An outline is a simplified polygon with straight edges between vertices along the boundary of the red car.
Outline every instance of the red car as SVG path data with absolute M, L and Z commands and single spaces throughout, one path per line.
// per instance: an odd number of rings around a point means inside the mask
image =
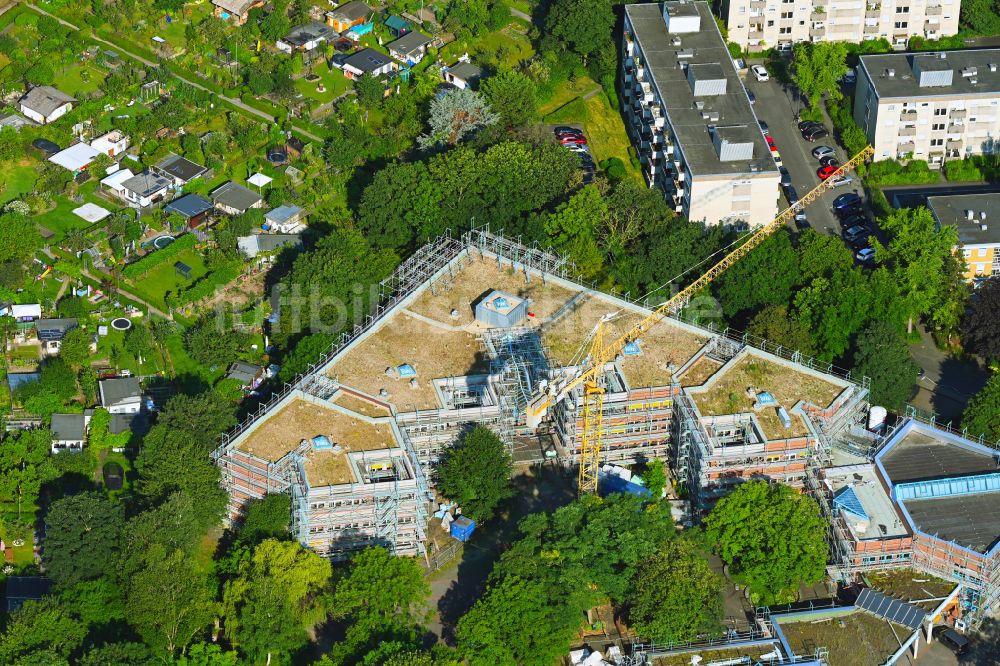
M 817 170 L 817 174 L 820 179 L 824 181 L 831 177 L 837 170 L 837 168 L 832 166 L 822 166 Z
M 560 143 L 563 145 L 574 144 L 580 144 L 585 145 L 588 143 L 586 138 L 582 136 L 566 136 L 560 139 Z
M 773 138 L 768 134 L 765 138 L 771 152 L 776 152 L 777 148 L 776 144 Z

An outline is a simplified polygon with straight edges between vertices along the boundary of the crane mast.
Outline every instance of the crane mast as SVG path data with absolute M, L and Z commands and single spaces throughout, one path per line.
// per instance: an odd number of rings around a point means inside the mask
M 583 425 L 580 447 L 579 491 L 581 495 L 597 491 L 603 428 L 602 419 L 604 390 L 600 383 L 600 376 L 605 366 L 620 355 L 627 344 L 640 338 L 666 317 L 675 314 L 685 307 L 693 296 L 710 284 L 727 269 L 759 246 L 771 235 L 793 218 L 798 211 L 812 204 L 823 194 L 833 188 L 836 178 L 872 157 L 874 148 L 867 146 L 799 200 L 796 205 L 785 209 L 772 220 L 748 236 L 745 241 L 725 256 L 690 284 L 655 309 L 629 330 L 605 346 L 603 342 L 603 320 L 597 325 L 591 342 L 590 353 L 573 378 L 551 384 L 546 392 L 538 395 L 529 403 L 527 416 L 529 428 L 536 428 L 544 418 L 548 409 L 582 384 L 584 388 Z

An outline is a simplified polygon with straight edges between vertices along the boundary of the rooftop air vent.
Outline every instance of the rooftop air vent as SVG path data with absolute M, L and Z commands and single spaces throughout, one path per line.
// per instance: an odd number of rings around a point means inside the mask
M 986 212 L 985 210 L 980 212 L 980 219 L 983 221 L 987 220 L 986 219 Z
M 888 78 L 894 78 L 895 76 L 895 70 L 891 68 L 887 68 L 884 73 L 884 76 Z
M 682 42 L 681 38 L 678 36 L 674 36 L 671 40 L 671 44 L 674 46 L 680 46 Z
M 695 100 L 694 105 L 697 110 L 703 110 L 705 107 L 705 102 L 701 100 Z
M 971 66 L 970 67 L 966 67 L 961 70 L 961 75 L 966 78 L 971 78 L 976 76 L 978 72 L 977 67 Z
M 988 230 L 988 227 L 986 223 L 980 225 L 980 229 L 985 232 L 986 231 Z
M 947 53 L 943 51 L 938 53 L 938 57 L 943 60 L 946 59 L 947 55 Z
M 970 220 L 974 220 L 975 216 L 975 212 L 971 209 L 968 209 L 965 211 L 966 215 L 966 219 L 972 221 Z

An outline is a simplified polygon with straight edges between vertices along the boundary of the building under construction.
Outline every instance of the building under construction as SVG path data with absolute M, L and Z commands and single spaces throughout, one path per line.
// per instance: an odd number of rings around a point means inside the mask
M 518 465 L 553 461 L 573 467 L 579 459 L 583 404 L 582 390 L 569 393 L 551 409 L 541 429 L 527 428 L 526 410 L 532 395 L 572 379 L 586 362 L 592 336 L 599 322 L 608 336 L 622 335 L 656 306 L 604 293 L 573 280 L 574 268 L 563 258 L 484 231 L 471 231 L 460 238 L 442 237 L 415 253 L 381 284 L 380 302 L 369 317 L 342 336 L 324 358 L 226 436 L 215 453 L 230 499 L 230 519 L 238 520 L 248 501 L 276 492 L 288 492 L 293 500 L 293 526 L 301 542 L 333 558 L 376 542 L 400 554 L 422 553 L 429 501 L 429 466 L 472 425 L 486 425 L 501 435 Z M 670 317 L 630 344 L 603 369 L 602 462 L 626 464 L 667 459 L 694 512 L 704 510 L 739 480 L 762 477 L 802 486 L 809 468 L 826 464 L 833 439 L 865 418 L 867 387 L 792 350 Z

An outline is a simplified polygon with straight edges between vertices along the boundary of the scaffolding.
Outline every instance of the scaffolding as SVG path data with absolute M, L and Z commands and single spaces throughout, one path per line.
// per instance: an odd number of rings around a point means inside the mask
M 529 435 L 525 428 L 525 411 L 529 402 L 542 383 L 546 381 L 549 371 L 548 361 L 539 336 L 536 332 L 525 327 L 506 329 L 491 329 L 484 332 L 481 339 L 485 351 L 490 360 L 490 385 L 495 393 L 500 414 L 499 433 L 513 455 L 514 439 L 519 436 Z

